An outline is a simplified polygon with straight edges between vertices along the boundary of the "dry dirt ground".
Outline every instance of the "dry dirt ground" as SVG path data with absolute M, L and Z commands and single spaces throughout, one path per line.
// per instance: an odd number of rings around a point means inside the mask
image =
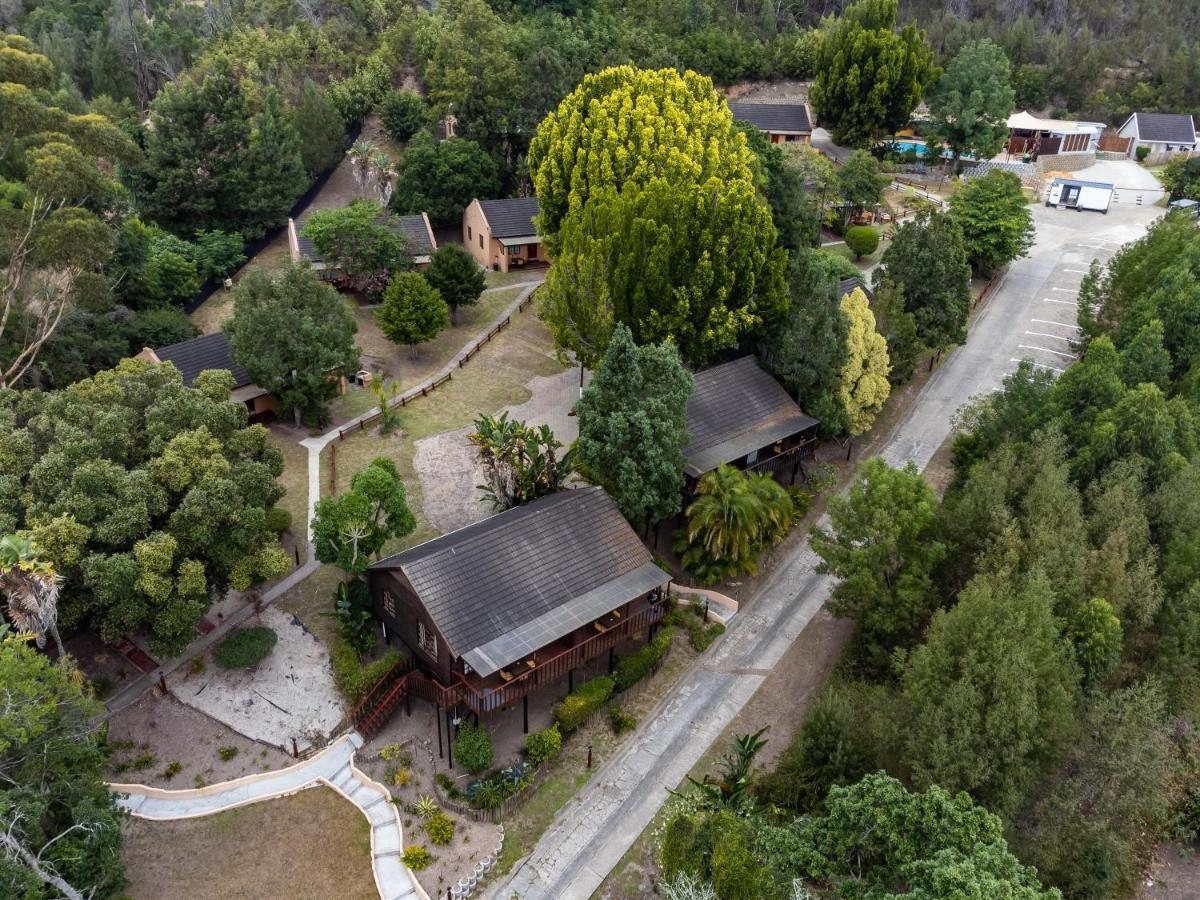
M 114 751 L 107 775 L 112 781 L 175 789 L 195 788 L 260 772 L 278 769 L 292 764 L 292 758 L 279 750 L 249 739 L 211 718 L 156 690 L 110 717 L 108 740 Z M 171 763 L 178 763 L 181 769 L 171 777 L 164 776 Z
M 1193 846 L 1189 855 L 1181 855 L 1179 847 L 1172 844 L 1164 844 L 1158 848 L 1156 860 L 1149 874 L 1143 878 L 1142 886 L 1136 895 L 1138 900 L 1194 900 L 1200 896 L 1200 855 Z
M 811 83 L 797 80 L 780 80 L 771 82 L 744 82 L 733 85 L 726 92 L 727 99 L 751 102 L 785 102 L 806 100 L 811 88 Z
M 416 441 L 413 465 L 420 480 L 424 512 L 430 524 L 440 532 L 449 532 L 491 515 L 490 505 L 483 499 L 478 487 L 484 480 L 484 473 L 476 460 L 475 449 L 467 438 L 474 426 L 466 426 Z M 531 425 L 548 425 L 565 448 L 575 441 L 578 434 L 577 419 L 569 414 L 578 398 L 579 371 L 573 367 L 556 375 L 535 377 L 526 384 L 531 396 L 525 402 L 504 408 L 512 419 L 524 421 Z
M 292 796 L 193 819 L 159 822 L 133 818 L 126 825 L 125 858 L 129 883 L 126 894 L 134 900 L 292 900 L 374 900 L 379 896 L 372 876 L 368 821 L 353 805 L 327 788 L 311 788 Z

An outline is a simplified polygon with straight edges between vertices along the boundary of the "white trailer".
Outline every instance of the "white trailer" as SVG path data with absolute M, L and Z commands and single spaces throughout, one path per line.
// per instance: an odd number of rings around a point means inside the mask
M 1052 182 L 1046 200 L 1046 206 L 1073 208 L 1079 210 L 1092 210 L 1107 213 L 1116 187 L 1112 184 L 1063 178 L 1055 178 Z

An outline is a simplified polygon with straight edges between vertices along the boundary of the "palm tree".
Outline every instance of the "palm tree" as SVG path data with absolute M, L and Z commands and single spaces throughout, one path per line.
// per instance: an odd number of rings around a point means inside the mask
M 768 474 L 759 472 L 746 472 L 747 487 L 758 503 L 758 517 L 756 541 L 759 547 L 770 547 L 782 540 L 790 529 L 793 522 L 794 505 L 787 490 Z
M 394 179 L 397 174 L 392 164 L 392 160 L 386 152 L 376 151 L 370 158 L 371 179 L 373 180 L 381 206 L 387 207 L 393 192 L 394 186 Z
M 711 558 L 726 560 L 740 570 L 753 563 L 758 538 L 758 500 L 750 489 L 742 472 L 728 465 L 722 465 L 701 478 L 696 490 L 697 496 L 687 511 L 688 522 L 687 539 L 690 544 L 699 543 Z
M 59 658 L 65 657 L 65 653 L 57 626 L 57 608 L 61 579 L 50 563 L 39 556 L 36 546 L 30 538 L 9 534 L 0 539 L 0 589 L 8 598 L 7 616 L 18 630 L 34 634 L 37 646 L 44 647 L 47 632 L 53 638 Z
M 353 143 L 347 152 L 352 164 L 353 175 L 359 190 L 360 197 L 364 197 L 366 189 L 371 173 L 371 157 L 375 147 L 370 141 L 360 138 Z

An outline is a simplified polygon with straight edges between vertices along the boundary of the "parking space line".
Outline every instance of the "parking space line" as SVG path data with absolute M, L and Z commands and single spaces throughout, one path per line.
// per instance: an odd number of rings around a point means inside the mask
M 1050 353 L 1068 358 L 1074 360 L 1076 357 L 1074 353 L 1069 353 L 1031 345 L 1026 345 L 1018 344 L 1018 349 L 1030 349 Z
M 1035 336 L 1040 336 L 1055 339 L 1062 340 L 1069 343 L 1073 340 L 1073 338 L 1050 334 L 1046 333 L 1029 331 L 1027 330 L 1024 334 Z
M 1043 302 L 1047 302 L 1073 306 L 1078 306 L 1077 301 L 1072 301 L 1062 300 L 1051 298 L 1043 298 Z
M 1062 327 L 1074 329 L 1076 332 L 1081 330 L 1079 326 L 1071 323 L 1065 323 L 1052 320 L 1045 320 L 1034 318 L 1030 321 L 1043 324 L 1051 324 Z
M 1073 293 L 1079 293 L 1079 289 L 1071 289 L 1056 287 L 1052 287 L 1051 290 L 1053 291 L 1057 291 Z
M 1064 369 L 1049 365 L 1036 362 L 1030 359 L 1025 360 L 1014 358 L 1010 358 L 1010 361 L 1018 363 L 1025 361 L 1030 362 L 1034 367 L 1048 369 L 1060 373 L 1067 371 Z
M 1076 269 L 1066 268 L 1062 270 L 1067 273 L 1082 274 L 1089 274 L 1088 270 L 1082 270 Z

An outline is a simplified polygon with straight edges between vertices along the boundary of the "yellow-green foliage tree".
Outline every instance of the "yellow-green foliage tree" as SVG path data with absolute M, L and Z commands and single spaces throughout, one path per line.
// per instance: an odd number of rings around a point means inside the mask
M 856 436 L 868 430 L 890 394 L 890 383 L 888 379 L 890 364 L 886 339 L 876 331 L 876 322 L 863 289 L 857 288 L 850 294 L 842 295 L 841 306 L 849 321 L 847 342 L 848 358 L 842 370 L 840 396 L 848 418 L 850 435 Z
M 787 305 L 784 281 L 785 252 L 776 248 L 776 232 L 769 208 L 755 190 L 751 154 L 743 135 L 733 130 L 731 113 L 706 76 L 671 69 L 644 70 L 622 65 L 589 76 L 541 123 L 529 149 L 529 167 L 540 205 L 540 231 L 555 262 L 543 289 L 543 309 L 559 343 L 579 353 L 584 364 L 594 364 L 602 355 L 615 322 L 627 323 L 639 345 L 673 339 L 686 362 L 697 366 Z

